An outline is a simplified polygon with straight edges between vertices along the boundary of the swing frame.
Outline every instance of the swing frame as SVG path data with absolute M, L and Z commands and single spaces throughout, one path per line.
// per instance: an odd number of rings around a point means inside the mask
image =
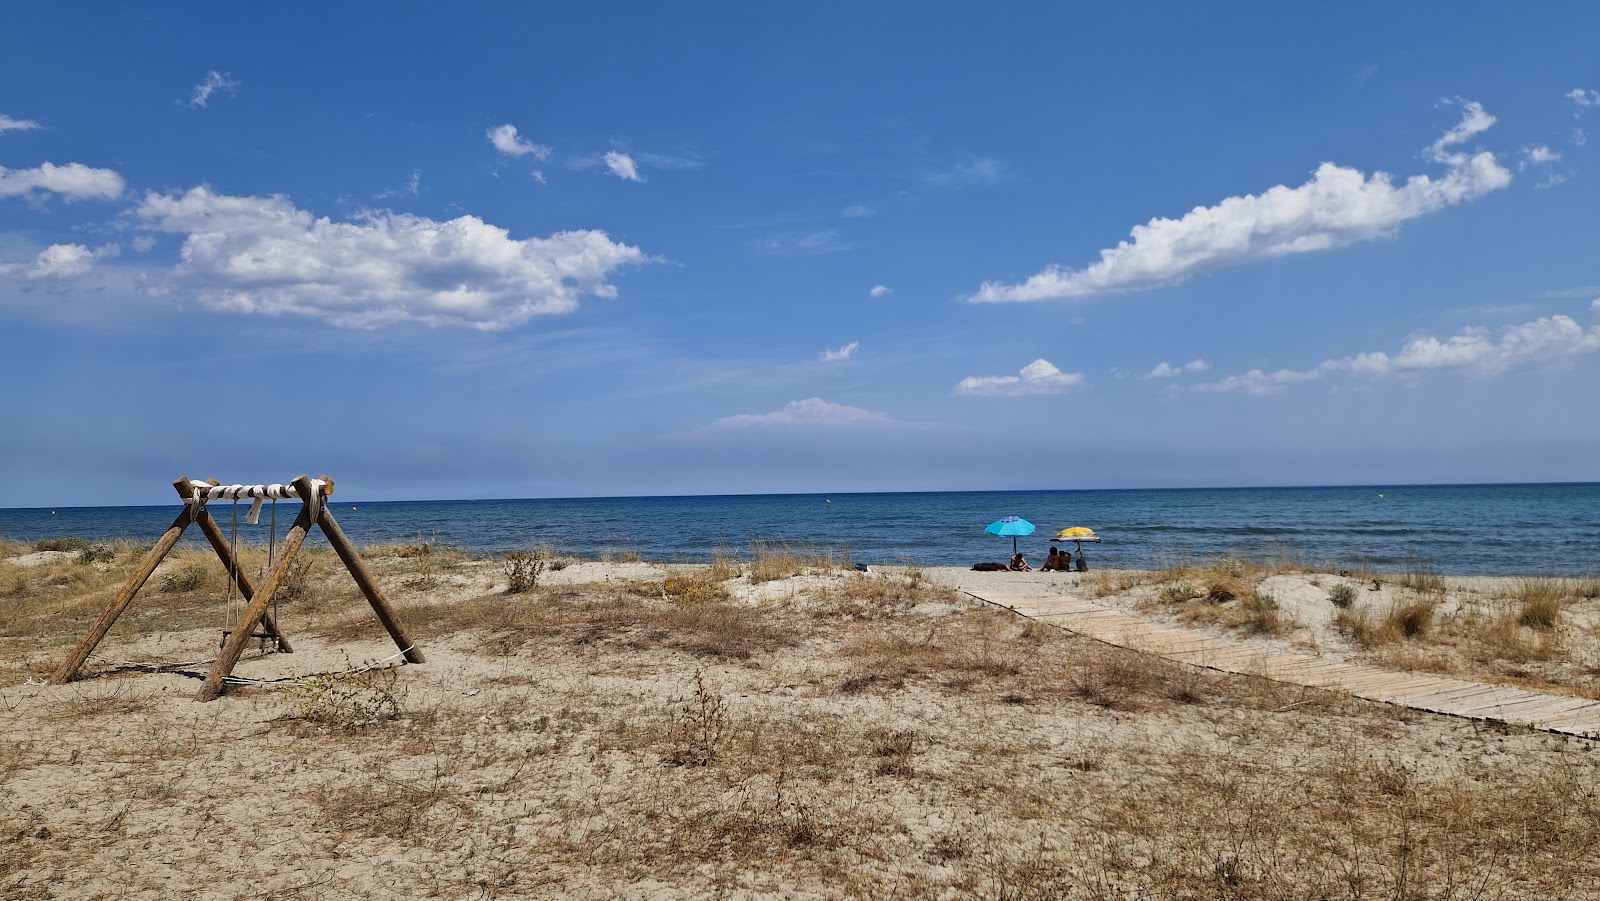
M 75 678 L 84 663 L 189 526 L 197 523 L 248 605 L 232 632 L 228 635 L 194 700 L 204 702 L 221 696 L 226 682 L 257 627 L 277 641 L 280 653 L 293 653 L 292 647 L 267 609 L 313 524 L 319 527 L 409 664 L 423 664 L 426 659 L 405 632 L 395 612 L 325 502 L 333 492 L 334 480 L 324 475 L 315 482 L 303 474 L 289 484 L 304 505 L 283 540 L 279 556 L 270 565 L 259 586 L 253 585 L 244 573 L 226 537 L 204 505 L 209 498 L 231 496 L 207 490 L 221 486 L 215 479 L 198 485 L 185 476 L 172 483 L 185 506 L 162 537 L 145 556 L 78 645 L 49 679 L 50 684 L 63 684 Z M 275 497 L 266 486 L 236 486 L 244 490 L 230 492 L 235 502 L 241 497 Z

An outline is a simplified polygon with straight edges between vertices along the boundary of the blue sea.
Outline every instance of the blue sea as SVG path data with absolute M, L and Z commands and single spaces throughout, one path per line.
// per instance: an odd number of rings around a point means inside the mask
M 700 562 L 722 554 L 747 555 L 755 542 L 788 543 L 844 555 L 858 563 L 962 565 L 1008 557 L 1012 540 L 986 534 L 984 526 L 1006 515 L 1022 516 L 1038 528 L 1018 544 L 1035 564 L 1045 556 L 1051 534 L 1070 526 L 1089 526 L 1104 542 L 1083 547 L 1091 567 L 1148 568 L 1230 554 L 1256 559 L 1288 555 L 1331 568 L 1427 568 L 1447 574 L 1586 575 L 1600 573 L 1600 483 L 1543 484 L 901 493 L 375 502 L 335 497 L 331 506 L 346 532 L 360 544 L 432 540 L 472 552 L 497 552 L 542 545 L 583 557 L 634 553 L 651 562 Z M 147 544 L 162 533 L 181 508 L 173 506 L 0 509 L 0 538 L 21 542 L 71 535 L 98 541 L 120 537 Z M 270 516 L 264 511 L 259 526 L 245 526 L 240 509 L 240 540 L 265 544 Z M 298 511 L 298 502 L 281 502 L 277 525 L 280 536 Z M 231 507 L 217 502 L 211 509 L 226 530 L 231 527 Z M 202 541 L 195 529 L 185 540 Z

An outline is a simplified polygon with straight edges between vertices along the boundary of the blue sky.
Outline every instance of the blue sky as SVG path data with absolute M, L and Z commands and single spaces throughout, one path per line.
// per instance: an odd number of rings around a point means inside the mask
M 1290 4 L 504 4 L 279 4 L 269 13 L 220 6 L 13 4 L 0 37 L 0 376 L 6 381 L 0 507 L 165 502 L 178 475 L 258 483 L 327 472 L 350 499 L 1576 480 L 1600 480 L 1600 228 L 1600 5 L 1344 4 L 1335 10 Z

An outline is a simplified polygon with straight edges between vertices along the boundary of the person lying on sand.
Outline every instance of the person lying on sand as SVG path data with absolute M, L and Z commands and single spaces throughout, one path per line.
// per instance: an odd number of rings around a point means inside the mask
M 1031 567 L 1028 564 L 1024 556 L 1019 552 L 1014 555 L 1008 568 L 1012 571 L 1019 572 L 1024 572 L 1031 571 Z

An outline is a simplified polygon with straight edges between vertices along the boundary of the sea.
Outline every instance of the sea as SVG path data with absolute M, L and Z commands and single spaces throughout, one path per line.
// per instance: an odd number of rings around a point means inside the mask
M 329 505 L 345 531 L 360 545 L 430 541 L 472 553 L 495 553 L 540 546 L 583 558 L 635 556 L 657 562 L 707 562 L 718 556 L 747 557 L 765 544 L 864 564 L 968 565 L 1008 559 L 1013 539 L 987 534 L 985 527 L 1005 516 L 1019 516 L 1037 526 L 1034 534 L 1017 539 L 1017 547 L 1037 566 L 1057 531 L 1074 525 L 1092 528 L 1103 541 L 1081 546 L 1089 568 L 1154 568 L 1229 555 L 1255 560 L 1287 558 L 1332 570 L 1433 571 L 1448 575 L 1600 575 L 1600 483 L 806 494 L 366 502 L 335 497 Z M 118 538 L 145 545 L 160 536 L 181 509 L 175 505 L 0 509 L 0 539 L 23 543 L 72 535 L 97 543 Z M 258 525 L 245 525 L 246 505 L 239 505 L 238 540 L 265 545 L 274 518 L 264 509 Z M 300 504 L 283 501 L 276 515 L 276 534 L 281 540 Z M 226 532 L 234 531 L 232 503 L 213 502 L 211 510 Z M 196 545 L 204 539 L 192 528 L 184 541 Z

